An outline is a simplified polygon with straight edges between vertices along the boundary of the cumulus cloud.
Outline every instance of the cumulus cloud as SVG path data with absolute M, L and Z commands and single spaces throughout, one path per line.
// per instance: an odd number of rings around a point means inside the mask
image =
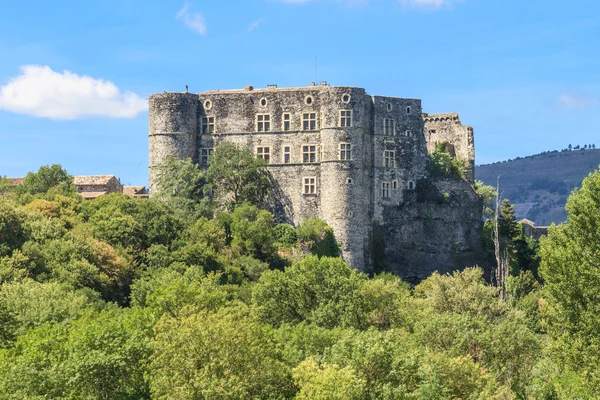
M 53 71 L 49 66 L 31 65 L 21 66 L 21 74 L 11 80 L 5 85 L 0 87 L 0 108 L 9 111 L 39 117 L 68 120 L 89 117 L 132 118 L 147 110 L 147 101 L 136 94 L 128 91 L 122 92 L 112 82 L 87 76 L 81 76 L 66 70 L 61 73 Z
M 559 95 L 555 102 L 555 106 L 559 108 L 570 109 L 581 109 L 590 107 L 600 105 L 600 98 L 596 96 L 578 92 L 570 92 Z
M 183 7 L 176 16 L 176 18 L 182 21 L 189 28 L 193 31 L 201 35 L 206 35 L 207 29 L 204 19 L 203 15 L 199 13 L 194 13 L 190 12 L 188 2 L 186 2 Z
M 259 27 L 264 21 L 264 19 L 262 18 L 252 22 L 248 27 L 248 33 L 251 33 Z

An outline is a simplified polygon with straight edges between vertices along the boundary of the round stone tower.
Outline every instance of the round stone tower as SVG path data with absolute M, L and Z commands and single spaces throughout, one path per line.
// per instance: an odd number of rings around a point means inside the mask
M 151 195 L 156 189 L 156 167 L 164 163 L 167 157 L 172 156 L 181 159 L 189 157 L 197 163 L 197 155 L 196 138 L 198 130 L 198 96 L 191 93 L 171 93 L 165 92 L 163 93 L 150 95 L 149 100 L 149 186 Z
M 364 271 L 369 269 L 370 261 L 367 257 L 368 238 L 370 237 L 370 206 L 371 180 L 368 172 L 372 156 L 370 138 L 371 113 L 372 101 L 362 88 L 332 87 L 321 93 L 322 103 L 323 126 L 321 130 L 322 157 L 321 164 L 321 216 L 333 229 L 341 249 L 344 260 L 355 268 Z

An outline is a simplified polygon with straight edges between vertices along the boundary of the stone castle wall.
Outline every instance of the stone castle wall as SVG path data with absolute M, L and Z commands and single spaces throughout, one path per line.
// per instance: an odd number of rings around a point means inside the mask
M 374 265 L 373 232 L 387 232 L 385 251 L 393 261 L 393 269 L 402 274 L 401 262 L 411 264 L 410 246 L 403 245 L 409 240 L 401 232 L 415 233 L 411 240 L 423 243 L 431 233 L 417 228 L 405 228 L 420 218 L 420 209 L 414 201 L 420 182 L 424 181 L 428 144 L 420 100 L 367 95 L 363 88 L 345 87 L 311 86 L 306 88 L 282 89 L 277 88 L 212 91 L 198 94 L 178 93 L 165 93 L 150 96 L 150 188 L 155 189 L 155 174 L 152 169 L 168 156 L 187 157 L 202 165 L 209 151 L 225 140 L 255 151 L 260 147 L 269 147 L 270 163 L 268 169 L 274 179 L 276 199 L 273 210 L 278 220 L 298 224 L 311 217 L 321 218 L 333 227 L 345 260 L 358 270 L 371 271 Z M 303 162 L 303 146 L 315 146 L 315 162 Z M 270 131 L 258 131 L 258 115 L 269 115 Z M 340 144 L 352 145 L 352 159 L 340 160 Z M 316 129 L 305 129 L 302 116 L 308 113 L 315 116 Z M 304 193 L 304 178 L 315 178 L 316 193 Z M 341 111 L 352 113 L 352 126 L 341 126 Z M 449 268 L 449 258 L 438 257 L 444 264 L 441 268 Z M 289 130 L 284 129 L 284 114 L 289 117 Z M 290 151 L 289 163 L 284 162 L 286 146 Z M 458 238 L 459 246 L 468 246 L 468 240 Z M 397 213 L 401 210 L 411 210 L 403 217 Z M 215 123 L 207 133 L 209 118 Z M 392 154 L 394 163 L 388 162 Z
M 460 121 L 458 114 L 454 113 L 449 113 L 445 114 L 424 114 L 423 117 L 425 125 L 424 130 L 428 151 L 433 152 L 438 144 L 445 141 L 450 145 L 450 149 L 456 157 L 466 160 L 470 168 L 468 179 L 471 183 L 474 183 L 475 175 L 475 158 L 474 137 L 473 128 L 469 126 L 463 126 Z

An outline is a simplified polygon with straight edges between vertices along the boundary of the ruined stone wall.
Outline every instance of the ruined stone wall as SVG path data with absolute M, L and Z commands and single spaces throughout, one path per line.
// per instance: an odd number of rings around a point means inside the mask
M 373 198 L 374 210 L 374 221 L 380 223 L 384 221 L 383 211 L 386 207 L 397 205 L 403 201 L 405 190 L 414 190 L 418 179 L 423 177 L 427 152 L 423 132 L 423 125 L 421 105 L 421 100 L 373 96 L 374 112 L 374 127 L 373 131 L 374 151 L 373 163 L 374 187 Z M 386 165 L 385 152 L 391 150 L 394 157 L 392 166 Z M 383 192 L 383 184 L 390 184 L 389 197 Z M 388 126 L 386 130 L 386 118 Z
M 168 156 L 173 156 L 179 158 L 191 158 L 197 163 L 196 153 L 197 155 L 196 137 L 198 129 L 197 123 L 198 107 L 198 96 L 190 93 L 166 93 L 154 94 L 149 96 L 149 192 L 152 193 L 156 187 L 156 166 L 163 164 Z
M 379 243 L 380 254 L 376 255 L 376 269 L 392 271 L 408 282 L 415 284 L 431 275 L 435 270 L 442 274 L 478 264 L 480 256 L 478 250 L 481 242 L 482 226 L 481 213 L 482 201 L 469 183 L 458 179 L 435 181 L 425 179 L 418 182 L 417 189 L 408 195 L 400 205 L 386 207 L 384 211 L 385 224 L 377 224 L 374 228 L 374 237 Z
M 456 157 L 464 159 L 468 162 L 470 169 L 468 176 L 468 180 L 473 184 L 475 177 L 475 158 L 474 137 L 473 128 L 469 126 L 463 126 L 460 121 L 458 114 L 454 113 L 449 113 L 445 114 L 423 114 L 423 118 L 425 126 L 424 131 L 427 144 L 427 149 L 431 154 L 435 149 L 437 144 L 444 141 L 451 145 L 449 150 L 455 153 Z

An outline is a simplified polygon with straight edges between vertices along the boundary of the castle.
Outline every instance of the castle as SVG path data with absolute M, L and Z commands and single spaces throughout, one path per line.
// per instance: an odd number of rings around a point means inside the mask
M 191 159 L 203 168 L 207 167 L 213 148 L 224 140 L 250 148 L 257 156 L 266 160 L 275 184 L 275 201 L 272 208 L 279 221 L 297 224 L 310 217 L 322 218 L 333 228 L 344 259 L 352 266 L 362 271 L 391 270 L 409 281 L 418 281 L 436 270 L 445 272 L 474 263 L 475 250 L 479 244 L 481 228 L 481 201 L 473 189 L 473 172 L 467 180 L 453 179 L 432 180 L 425 177 L 428 155 L 440 141 L 446 141 L 451 152 L 474 166 L 473 128 L 461 125 L 457 114 L 423 114 L 420 100 L 368 95 L 363 88 L 320 85 L 311 86 L 298 88 L 278 88 L 275 84 L 259 90 L 249 86 L 243 89 L 210 91 L 197 94 L 165 92 L 151 95 L 149 101 L 150 194 L 155 187 L 156 168 L 169 156 Z

